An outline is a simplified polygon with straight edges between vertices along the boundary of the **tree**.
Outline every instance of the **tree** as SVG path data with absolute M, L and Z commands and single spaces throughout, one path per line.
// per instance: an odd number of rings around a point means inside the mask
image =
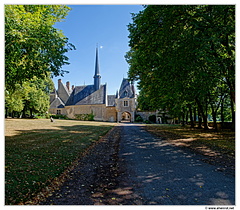
M 180 113 L 192 104 L 197 104 L 200 115 L 204 122 L 204 129 L 208 128 L 207 122 L 209 97 L 219 84 L 223 81 L 228 85 L 231 92 L 232 101 L 236 101 L 233 96 L 234 91 L 235 66 L 234 68 L 235 33 L 234 29 L 235 7 L 230 5 L 220 6 L 216 5 L 212 6 L 204 5 L 184 5 L 180 6 L 176 5 L 152 5 L 144 7 L 146 8 L 137 14 L 133 14 L 133 23 L 128 25 L 131 50 L 125 55 L 130 67 L 128 74 L 131 80 L 139 80 L 139 87 L 142 95 L 147 95 L 151 100 L 151 105 L 157 109 L 166 107 L 170 110 Z
M 5 97 L 5 101 L 6 105 L 5 106 L 8 112 L 22 112 L 22 116 L 26 118 L 26 114 L 28 111 L 30 116 L 33 116 L 33 113 L 39 113 L 41 114 L 46 113 L 49 108 L 49 101 L 50 97 L 49 95 L 50 91 L 52 91 L 54 87 L 53 83 L 49 76 L 44 79 L 40 79 L 36 77 L 28 81 L 23 82 L 22 85 L 18 84 L 16 84 L 15 91 L 10 93 L 11 92 L 6 91 Z
M 68 38 L 65 37 L 62 32 L 54 28 L 53 25 L 66 17 L 70 9 L 69 7 L 62 5 L 5 5 L 5 83 L 7 91 L 14 91 L 16 84 L 20 84 L 31 79 L 35 76 L 43 79 L 50 73 L 55 76 L 62 75 L 68 71 L 60 69 L 63 65 L 68 64 L 68 57 L 64 54 L 70 50 L 75 49 L 74 45 L 68 42 Z

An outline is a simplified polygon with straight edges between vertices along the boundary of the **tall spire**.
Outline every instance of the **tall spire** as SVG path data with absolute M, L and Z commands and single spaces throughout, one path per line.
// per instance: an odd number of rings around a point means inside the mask
M 97 45 L 96 51 L 96 55 L 95 68 L 94 83 L 95 90 L 98 90 L 100 87 L 100 83 L 101 85 L 100 80 L 101 78 L 99 68 L 98 53 L 98 47 Z

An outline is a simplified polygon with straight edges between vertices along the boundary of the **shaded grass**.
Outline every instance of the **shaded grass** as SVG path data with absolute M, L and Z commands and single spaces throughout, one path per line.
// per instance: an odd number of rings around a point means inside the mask
M 84 151 L 112 128 L 114 124 L 109 123 L 91 122 L 86 122 L 63 120 L 58 120 L 53 123 L 49 120 L 41 119 L 36 120 L 16 119 L 7 119 L 5 122 L 5 204 L 7 205 L 16 204 L 27 201 L 43 188 L 51 183 L 54 178 L 59 176 L 72 164 L 74 160 L 78 159 Z
M 214 154 L 219 155 L 226 155 L 233 158 L 235 157 L 235 132 L 228 130 L 220 130 L 218 133 L 213 130 L 192 129 L 188 127 L 184 127 L 177 125 L 147 125 L 146 128 L 147 130 L 160 136 L 168 140 L 172 143 L 179 146 L 186 146 L 198 150 L 206 155 L 214 156 Z

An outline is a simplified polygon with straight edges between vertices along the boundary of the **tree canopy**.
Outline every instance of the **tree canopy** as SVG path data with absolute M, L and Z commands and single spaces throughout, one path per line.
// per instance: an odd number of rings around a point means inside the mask
M 139 81 L 139 87 L 141 94 L 140 101 L 146 94 L 145 103 L 147 98 L 150 107 L 155 107 L 155 109 L 167 109 L 174 114 L 178 114 L 182 113 L 185 107 L 190 107 L 196 104 L 203 118 L 206 121 L 208 105 L 212 105 L 213 109 L 219 108 L 218 103 L 221 103 L 223 98 L 227 94 L 233 103 L 235 103 L 235 6 L 231 5 L 151 5 L 145 6 L 144 10 L 132 15 L 133 23 L 128 25 L 130 42 L 129 40 L 130 51 L 126 55 L 126 59 L 130 66 L 128 74 L 130 79 Z
M 50 77 L 62 75 L 68 71 L 62 69 L 62 65 L 68 65 L 68 58 L 65 53 L 76 48 L 73 44 L 69 43 L 68 38 L 64 36 L 63 32 L 55 28 L 54 23 L 64 20 L 70 10 L 70 8 L 64 5 L 5 5 L 5 102 L 6 114 L 9 112 L 22 112 L 21 115 L 26 115 L 26 111 L 31 116 L 35 113 L 46 113 L 49 107 L 50 91 L 52 91 L 54 87 Z
M 68 58 L 65 53 L 75 48 L 68 40 L 61 31 L 56 29 L 53 25 L 66 17 L 70 9 L 69 7 L 62 5 L 5 5 L 5 81 L 6 89 L 11 90 L 15 87 L 15 84 L 22 84 L 22 82 L 32 79 L 35 76 L 39 78 L 43 78 L 50 73 L 55 76 L 63 75 L 63 74 L 68 71 L 60 69 L 63 65 L 68 64 Z

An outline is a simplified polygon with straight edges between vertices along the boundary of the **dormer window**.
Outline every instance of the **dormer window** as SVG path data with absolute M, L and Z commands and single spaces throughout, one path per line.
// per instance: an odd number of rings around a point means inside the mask
M 124 94 L 124 96 L 127 97 L 128 95 L 128 93 L 125 89 Z

